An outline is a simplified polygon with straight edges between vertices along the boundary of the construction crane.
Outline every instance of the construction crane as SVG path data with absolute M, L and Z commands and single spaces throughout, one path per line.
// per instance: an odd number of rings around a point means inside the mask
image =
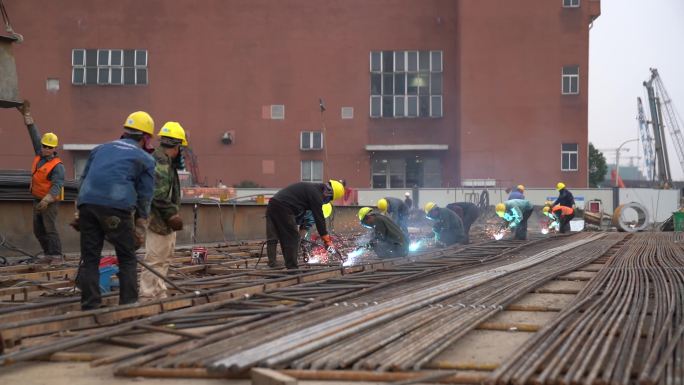
M 649 108 L 651 118 L 649 122 L 653 130 L 655 156 L 657 163 L 657 179 L 663 189 L 672 187 L 672 177 L 665 138 L 665 127 L 667 127 L 674 147 L 676 151 L 682 170 L 684 170 L 684 138 L 682 135 L 679 122 L 680 119 L 660 77 L 656 68 L 650 68 L 651 76 L 648 81 L 642 82 L 646 89 L 649 101 Z
M 654 140 L 649 129 L 642 101 L 640 97 L 637 97 L 638 113 L 637 119 L 639 126 L 640 140 L 644 156 L 644 166 L 647 180 L 651 181 L 655 180 L 655 157 L 653 145 Z

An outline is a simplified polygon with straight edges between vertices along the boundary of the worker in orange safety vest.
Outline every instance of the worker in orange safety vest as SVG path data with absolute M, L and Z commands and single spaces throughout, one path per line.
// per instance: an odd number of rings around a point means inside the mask
M 33 226 L 34 234 L 38 240 L 43 251 L 43 255 L 39 255 L 36 262 L 41 263 L 62 262 L 63 258 L 60 238 L 56 226 L 58 210 L 58 202 L 64 198 L 63 185 L 64 185 L 65 169 L 55 150 L 58 144 L 58 136 L 50 132 L 40 137 L 38 130 L 34 123 L 30 110 L 30 103 L 27 99 L 18 109 L 22 115 L 33 145 L 35 155 L 31 168 L 31 181 L 30 190 L 34 199 L 33 220 Z

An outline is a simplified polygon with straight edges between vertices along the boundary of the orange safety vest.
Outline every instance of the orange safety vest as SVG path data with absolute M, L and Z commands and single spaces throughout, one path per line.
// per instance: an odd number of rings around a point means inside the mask
M 41 199 L 49 193 L 52 183 L 48 178 L 48 176 L 55 166 L 63 162 L 57 157 L 55 157 L 45 163 L 39 168 L 37 166 L 40 160 L 40 156 L 35 156 L 32 166 L 32 177 L 30 189 L 32 195 L 36 198 Z M 59 200 L 63 200 L 64 196 L 64 190 L 62 186 L 60 194 L 54 199 Z
M 560 205 L 556 205 L 552 210 L 555 214 L 556 211 L 561 211 L 561 215 L 563 216 L 567 216 L 572 214 L 574 213 L 574 209 L 570 207 Z

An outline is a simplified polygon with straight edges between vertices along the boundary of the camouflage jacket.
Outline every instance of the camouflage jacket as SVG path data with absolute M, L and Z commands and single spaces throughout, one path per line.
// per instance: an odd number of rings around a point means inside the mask
M 173 230 L 166 223 L 168 219 L 179 212 L 180 208 L 180 184 L 177 171 L 173 164 L 173 160 L 169 156 L 165 154 L 163 147 L 158 147 L 152 154 L 156 162 L 155 169 L 155 185 L 153 198 L 151 206 L 149 226 L 149 230 L 162 235 L 172 234 Z

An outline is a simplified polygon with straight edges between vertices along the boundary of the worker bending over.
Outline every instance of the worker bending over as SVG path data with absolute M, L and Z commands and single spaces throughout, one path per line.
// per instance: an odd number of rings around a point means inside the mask
M 158 134 L 160 143 L 152 155 L 156 163 L 155 168 L 155 183 L 153 199 L 151 205 L 150 218 L 145 239 L 145 261 L 159 273 L 166 276 L 169 268 L 169 260 L 173 257 L 176 241 L 176 231 L 182 230 L 183 222 L 180 213 L 180 184 L 177 170 L 184 168 L 182 149 L 188 145 L 185 132 L 182 126 L 176 122 L 166 122 Z M 140 297 L 147 299 L 167 298 L 167 289 L 163 279 L 146 269 L 141 272 L 140 285 Z
M 337 252 L 327 231 L 322 205 L 343 197 L 344 193 L 344 186 L 338 180 L 331 180 L 327 183 L 315 183 L 299 182 L 291 185 L 281 190 L 270 199 L 266 211 L 267 252 L 269 267 L 277 267 L 276 256 L 277 243 L 280 242 L 286 268 L 295 270 L 298 266 L 298 256 L 300 241 L 299 227 L 296 218 L 303 214 L 307 209 L 311 211 L 319 234 L 330 254 Z
M 390 197 L 386 197 L 377 201 L 377 208 L 381 213 L 389 215 L 400 228 L 408 235 L 408 230 L 407 223 L 408 219 L 409 209 L 404 201 L 397 198 Z
M 480 214 L 480 211 L 477 205 L 469 202 L 454 202 L 456 203 L 451 203 L 446 206 L 449 209 L 453 211 L 461 218 L 463 225 L 464 239 L 462 243 L 467 245 L 469 242 L 469 232 L 472 224 L 476 221 Z
M 104 238 L 114 246 L 118 260 L 120 289 L 119 294 L 119 305 L 138 302 L 137 279 L 137 263 L 135 250 L 143 244 L 154 189 L 155 159 L 148 153 L 154 150 L 151 143 L 154 132 L 154 123 L 150 115 L 142 111 L 131 113 L 124 123 L 124 132 L 121 139 L 100 145 L 91 151 L 80 181 L 80 189 L 77 201 L 78 213 L 78 227 L 81 233 L 80 241 L 81 259 L 78 276 L 78 284 L 81 291 L 81 307 L 84 311 L 102 306 L 99 283 L 99 265 Z
M 574 210 L 572 207 L 557 205 L 552 207 L 551 212 L 555 217 L 559 224 L 559 233 L 567 233 L 570 229 L 570 222 L 574 217 Z
M 560 205 L 568 207 L 575 207 L 575 202 L 573 194 L 568 190 L 563 182 L 558 182 L 556 188 L 559 193 L 558 198 L 552 203 L 551 207 L 555 207 L 556 205 Z
M 33 210 L 33 231 L 43 250 L 43 255 L 38 257 L 36 263 L 62 262 L 63 258 L 60 238 L 57 229 L 58 202 L 64 198 L 64 186 L 65 168 L 55 150 L 58 144 L 58 138 L 55 134 L 50 132 L 45 134 L 41 138 L 30 112 L 30 103 L 27 99 L 18 109 L 21 113 L 30 136 L 35 154 L 31 170 L 32 175 L 30 189 L 32 195 L 34 199 Z
M 360 221 L 363 226 L 373 229 L 373 237 L 369 244 L 378 257 L 383 258 L 388 258 L 403 257 L 408 255 L 410 242 L 407 236 L 395 222 L 390 218 L 379 213 L 368 207 L 364 207 L 359 210 L 358 215 Z
M 517 199 L 525 199 L 524 194 L 525 189 L 524 185 L 519 184 L 515 189 L 511 191 L 508 197 L 508 200 Z
M 508 228 L 515 231 L 515 236 L 513 237 L 517 240 L 527 240 L 527 223 L 529 218 L 533 211 L 533 206 L 529 201 L 520 199 L 514 199 L 497 204 L 495 208 L 496 213 L 499 217 L 503 218 L 506 223 Z
M 458 243 L 463 243 L 466 238 L 464 234 L 464 229 L 462 221 L 454 211 L 446 208 L 440 208 L 433 202 L 429 202 L 424 206 L 424 210 L 428 219 L 434 221 L 433 227 L 433 231 L 437 245 L 449 246 Z

